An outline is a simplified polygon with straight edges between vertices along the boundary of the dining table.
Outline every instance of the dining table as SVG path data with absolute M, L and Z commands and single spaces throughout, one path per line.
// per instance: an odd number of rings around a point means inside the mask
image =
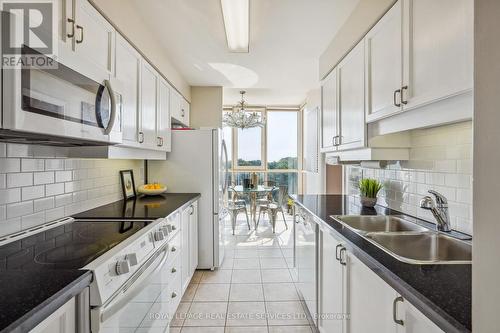
M 278 187 L 274 186 L 269 186 L 259 185 L 252 187 L 247 188 L 241 185 L 236 185 L 233 189 L 240 196 L 244 195 L 248 195 L 250 199 L 250 210 L 252 219 L 256 224 L 257 202 L 257 198 L 266 196 L 271 193 L 278 190 Z

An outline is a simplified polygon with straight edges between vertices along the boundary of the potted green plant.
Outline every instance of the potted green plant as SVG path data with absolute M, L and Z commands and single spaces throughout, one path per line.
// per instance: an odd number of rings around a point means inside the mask
M 360 199 L 362 206 L 367 207 L 374 207 L 377 201 L 377 193 L 381 190 L 383 186 L 378 180 L 369 178 L 359 180 Z

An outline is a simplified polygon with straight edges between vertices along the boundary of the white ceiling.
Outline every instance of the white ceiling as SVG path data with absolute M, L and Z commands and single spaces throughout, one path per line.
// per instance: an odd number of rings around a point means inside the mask
M 250 0 L 250 52 L 246 54 L 229 52 L 227 48 L 220 4 L 220 0 L 133 0 L 138 13 L 158 41 L 162 43 L 170 59 L 182 74 L 191 86 L 224 86 L 224 104 L 235 104 L 239 99 L 239 90 L 244 89 L 248 91 L 246 99 L 249 104 L 282 105 L 297 105 L 303 102 L 308 91 L 319 86 L 318 77 L 318 61 L 319 57 L 360 0 Z

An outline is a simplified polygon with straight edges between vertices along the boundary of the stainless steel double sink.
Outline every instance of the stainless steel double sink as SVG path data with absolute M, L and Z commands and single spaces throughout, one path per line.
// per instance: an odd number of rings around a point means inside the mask
M 336 220 L 400 261 L 411 264 L 471 264 L 472 260 L 472 247 L 470 243 L 430 229 L 407 220 L 402 217 L 396 216 L 367 216 L 354 215 L 350 216 L 331 216 Z

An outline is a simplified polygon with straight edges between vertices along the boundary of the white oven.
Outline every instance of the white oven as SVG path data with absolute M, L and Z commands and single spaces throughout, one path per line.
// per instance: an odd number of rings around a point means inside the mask
M 64 145 L 108 145 L 122 143 L 121 104 L 121 96 L 113 91 L 108 77 L 94 78 L 87 77 L 61 63 L 49 68 L 37 67 L 29 64 L 20 68 L 2 68 L 2 108 L 0 132 L 0 141 L 37 143 Z M 26 46 L 22 48 L 25 54 L 32 54 L 34 51 Z

